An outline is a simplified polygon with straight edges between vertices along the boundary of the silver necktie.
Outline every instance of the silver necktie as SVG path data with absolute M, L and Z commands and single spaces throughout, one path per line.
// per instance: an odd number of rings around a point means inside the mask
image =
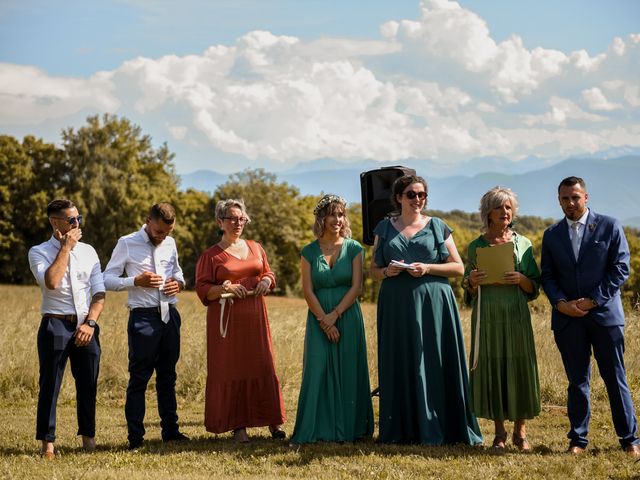
M 572 237 L 571 240 L 573 250 L 576 261 L 578 258 L 580 247 L 580 237 L 579 233 L 580 223 L 575 221 L 571 226 Z

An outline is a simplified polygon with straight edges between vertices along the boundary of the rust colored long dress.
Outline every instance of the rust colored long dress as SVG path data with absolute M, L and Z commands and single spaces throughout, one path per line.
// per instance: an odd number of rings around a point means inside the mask
M 220 315 L 221 306 L 218 300 L 210 301 L 205 297 L 211 286 L 221 284 L 226 280 L 243 285 L 251 291 L 262 278 L 269 277 L 272 283 L 271 288 L 275 287 L 275 277 L 269 266 L 264 250 L 257 242 L 246 240 L 250 254 L 242 261 L 215 245 L 204 252 L 199 259 L 196 270 L 196 288 L 198 296 L 207 309 L 207 375 L 205 409 L 205 425 L 207 432 L 220 433 L 244 427 L 272 426 L 284 423 L 285 418 L 280 385 L 274 367 L 271 337 L 264 296 L 249 296 L 244 299 L 234 299 L 232 304 L 227 300 L 224 314 L 225 324 L 228 313 L 226 337 L 221 336 Z

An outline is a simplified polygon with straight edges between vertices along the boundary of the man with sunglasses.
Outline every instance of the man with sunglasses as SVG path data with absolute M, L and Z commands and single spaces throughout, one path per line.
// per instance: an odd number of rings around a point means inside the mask
M 66 199 L 56 199 L 47 206 L 47 214 L 54 233 L 49 240 L 30 249 L 28 256 L 31 270 L 42 291 L 41 320 L 37 341 L 40 369 L 36 432 L 36 439 L 42 441 L 41 456 L 50 460 L 55 458 L 54 446 L 56 427 L 56 404 L 67 360 L 71 362 L 71 370 L 75 380 L 77 396 L 78 435 L 82 435 L 85 450 L 95 450 L 95 418 L 97 383 L 101 350 L 99 342 L 99 329 L 97 322 L 104 305 L 105 291 L 99 258 L 93 247 L 80 241 L 82 217 L 73 203 Z
M 170 235 L 176 223 L 176 212 L 170 203 L 159 203 L 152 206 L 145 223 L 140 230 L 120 238 L 104 272 L 105 285 L 108 290 L 127 290 L 130 313 L 128 325 L 129 365 L 130 377 L 126 395 L 125 413 L 128 429 L 129 449 L 134 450 L 142 446 L 144 437 L 145 395 L 147 385 L 154 371 L 156 372 L 156 388 L 163 441 L 189 440 L 179 431 L 175 388 L 176 378 L 176 366 L 180 352 L 180 332 L 181 318 L 175 306 L 177 302 L 176 294 L 184 289 L 184 277 L 179 263 L 175 241 Z

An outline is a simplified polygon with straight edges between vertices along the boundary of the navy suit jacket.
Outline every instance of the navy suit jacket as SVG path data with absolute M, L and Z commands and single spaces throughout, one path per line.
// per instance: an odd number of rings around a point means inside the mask
M 541 279 L 543 288 L 553 307 L 563 299 L 569 301 L 584 297 L 594 299 L 599 306 L 590 310 L 585 317 L 578 318 L 565 315 L 554 307 L 552 313 L 552 330 L 561 330 L 573 319 L 589 318 L 603 326 L 624 325 L 624 315 L 620 293 L 620 289 L 629 276 L 630 268 L 630 251 L 621 224 L 614 218 L 597 214 L 590 209 L 588 216 L 577 261 L 574 256 L 569 235 L 567 221 L 564 219 L 545 230 L 542 243 L 541 266 Z

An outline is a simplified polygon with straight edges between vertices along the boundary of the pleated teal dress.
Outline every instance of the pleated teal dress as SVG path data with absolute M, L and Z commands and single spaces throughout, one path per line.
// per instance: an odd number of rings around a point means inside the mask
M 431 275 L 414 278 L 405 271 L 396 276 L 384 279 L 381 285 L 378 302 L 378 358 L 380 401 L 379 442 L 387 443 L 439 445 L 460 443 L 473 444 L 482 443 L 482 438 L 477 420 L 471 410 L 465 349 L 459 314 L 454 294 L 447 278 Z M 397 231 L 388 219 L 381 221 L 374 231 L 378 238 L 379 245 L 375 254 L 375 265 L 386 266 L 393 259 L 407 262 L 444 263 L 449 255 L 444 243 L 452 231 L 441 219 L 433 217 L 426 226 L 409 240 Z
M 312 443 L 317 441 L 340 442 L 352 442 L 358 439 L 372 436 L 374 427 L 363 317 L 357 300 L 352 306 L 342 313 L 336 324 L 341 337 L 336 344 L 329 341 L 312 312 L 308 310 L 305 339 L 302 381 L 294 430 L 291 440 L 293 444 Z M 352 264 L 355 257 L 363 254 L 363 247 L 355 240 L 345 239 L 340 252 L 332 268 L 327 264 L 317 240 L 304 247 L 301 254 L 310 263 L 313 289 L 324 311 L 331 312 L 339 303 L 352 285 Z
M 535 418 L 540 412 L 540 389 L 534 339 L 528 302 L 539 295 L 540 273 L 534 257 L 531 243 L 526 237 L 513 233 L 515 269 L 528 277 L 535 287 L 533 293 L 528 294 L 516 285 L 491 285 L 481 286 L 481 298 L 478 363 L 470 375 L 473 411 L 479 417 L 497 420 L 519 420 Z M 477 248 L 489 247 L 489 243 L 481 235 L 469 245 L 465 277 L 475 268 Z M 472 322 L 472 345 L 474 345 L 477 322 L 477 297 L 465 292 L 465 301 L 473 305 Z

